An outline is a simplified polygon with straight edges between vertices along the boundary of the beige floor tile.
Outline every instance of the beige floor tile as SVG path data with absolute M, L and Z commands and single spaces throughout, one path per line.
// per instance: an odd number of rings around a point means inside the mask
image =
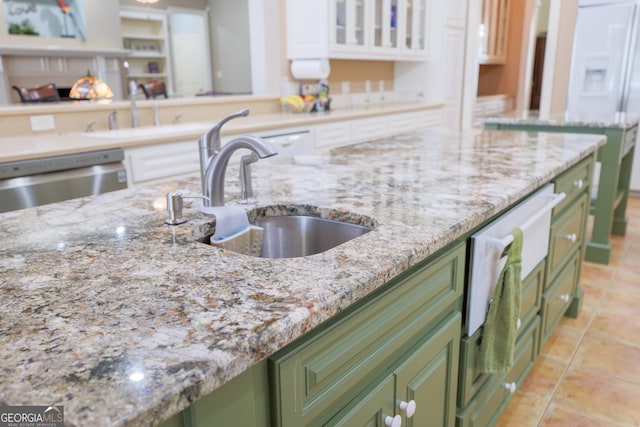
M 577 411 L 552 404 L 539 425 L 541 427 L 611 427 L 622 426 L 609 420 L 603 420 L 590 417 L 584 415 L 584 411 Z M 515 427 L 517 424 L 513 424 Z
M 638 425 L 640 418 L 640 406 L 637 401 L 640 394 L 640 384 L 635 384 L 607 375 L 601 375 L 590 370 L 574 367 L 570 367 L 553 400 L 554 404 L 572 409 L 590 418 L 597 418 L 630 426 Z
M 640 275 L 636 274 L 632 272 L 627 272 L 623 270 L 619 270 L 615 277 L 612 288 L 613 290 L 636 294 L 640 294 Z
M 496 423 L 494 427 L 511 427 L 515 426 L 524 427 L 532 427 L 537 426 L 545 411 L 547 404 L 544 400 L 528 395 L 524 395 L 520 393 L 516 393 L 507 407 Z
M 627 344 L 614 340 L 599 336 L 586 335 L 582 341 L 572 362 L 572 366 L 578 366 L 582 368 L 598 371 L 604 374 L 614 375 L 621 379 L 640 384 L 640 347 Z
M 574 321 L 574 319 L 566 318 L 563 318 L 562 322 L 554 330 L 541 350 L 541 355 L 551 356 L 557 359 L 568 363 L 571 359 L 583 335 L 582 331 L 574 327 L 569 323 L 570 327 L 565 323 L 565 319 L 569 322 Z M 579 319 L 586 316 L 581 315 Z
M 605 310 L 601 310 L 594 318 L 587 332 L 590 335 L 597 335 L 619 340 L 624 341 L 631 344 L 640 346 L 640 322 L 637 315 L 631 316 L 613 311 Z
M 583 262 L 582 274 L 582 278 L 581 282 L 595 286 L 604 287 L 609 287 L 611 283 L 616 269 L 611 265 L 605 265 L 587 262 Z
M 578 318 L 563 317 L 560 321 L 559 325 L 560 325 L 572 328 L 580 332 L 584 333 L 597 313 L 599 306 L 583 306 Z
M 528 394 L 544 400 L 545 402 L 549 402 L 564 373 L 568 366 L 568 363 L 553 357 L 542 354 L 538 358 L 529 374 L 525 379 L 518 389 L 518 393 Z
M 619 265 L 620 270 L 637 275 L 640 275 L 640 251 L 638 250 L 640 247 L 634 243 L 627 252 L 624 258 Z
M 599 307 L 601 303 L 602 298 L 606 291 L 606 289 L 598 286 L 594 286 L 588 283 L 581 283 L 580 286 L 584 292 L 583 309 L 590 309 L 592 310 Z
M 622 315 L 625 315 L 631 319 L 635 318 L 638 311 L 638 307 L 640 307 L 640 293 L 631 293 L 614 289 L 610 289 L 603 298 L 602 303 L 602 309 L 612 311 Z

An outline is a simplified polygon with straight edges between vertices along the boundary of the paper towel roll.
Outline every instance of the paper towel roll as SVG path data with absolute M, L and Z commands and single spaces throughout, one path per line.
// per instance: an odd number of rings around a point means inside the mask
M 307 79 L 326 79 L 330 72 L 329 59 L 305 59 L 303 60 L 293 60 L 291 64 L 291 72 L 294 78 L 302 80 Z

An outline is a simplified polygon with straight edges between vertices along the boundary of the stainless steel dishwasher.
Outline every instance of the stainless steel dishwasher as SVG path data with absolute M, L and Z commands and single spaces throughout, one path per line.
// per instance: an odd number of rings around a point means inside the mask
M 5 212 L 92 195 L 100 194 L 121 189 L 127 188 L 126 172 L 123 161 L 124 153 L 122 149 L 111 149 L 99 151 L 0 163 L 0 212 Z

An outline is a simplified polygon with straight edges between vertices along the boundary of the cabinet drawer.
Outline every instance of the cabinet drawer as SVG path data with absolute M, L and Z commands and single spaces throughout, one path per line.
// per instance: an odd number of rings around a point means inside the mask
M 351 134 L 354 142 L 358 142 L 367 141 L 383 137 L 387 135 L 387 117 L 383 116 L 369 119 L 361 119 L 352 121 Z
M 136 148 L 125 151 L 125 155 L 129 174 L 134 183 L 166 178 L 179 175 L 184 175 L 198 172 L 200 168 L 198 151 L 193 149 L 193 141 L 172 143 L 148 147 Z
M 352 143 L 351 134 L 351 127 L 349 122 L 345 121 L 346 122 L 340 122 L 322 125 L 318 125 L 315 130 L 315 140 L 316 138 L 315 147 L 318 148 L 326 148 L 335 147 Z
M 460 362 L 460 385 L 458 389 L 458 397 L 457 404 L 459 408 L 465 407 L 478 391 L 492 375 L 484 374 L 480 371 L 479 355 L 482 333 L 482 329 L 478 329 L 472 336 L 462 339 Z M 544 275 L 545 262 L 543 261 L 531 272 L 523 282 L 522 300 L 520 314 L 521 326 L 527 325 L 540 309 Z M 521 329 L 520 334 L 524 333 L 524 329 Z
M 505 375 L 492 375 L 468 405 L 457 413 L 457 427 L 483 427 L 493 425 L 511 397 L 510 384 L 515 382 L 514 390 L 522 382 L 533 365 L 538 353 L 538 345 L 540 330 L 540 319 L 537 315 L 519 337 L 516 343 L 513 368 Z
M 561 269 L 563 269 L 565 264 L 577 249 L 581 247 L 584 237 L 584 226 L 589 209 L 588 196 L 585 192 L 577 202 L 554 220 L 551 227 L 550 244 L 548 257 L 547 286 L 551 284 Z
M 541 307 L 541 301 L 544 284 L 545 265 L 545 261 L 541 261 L 523 282 L 522 291 L 521 307 L 519 317 L 522 326 L 525 326 L 538 312 Z
M 418 122 L 418 118 L 416 114 L 410 113 L 404 114 L 397 114 L 389 116 L 388 120 L 389 122 L 389 133 L 393 135 L 394 134 L 411 131 L 417 128 Z
M 526 376 L 533 366 L 539 352 L 539 341 L 541 330 L 541 321 L 539 316 L 535 316 L 533 320 L 518 339 L 518 343 L 516 347 L 514 358 L 514 365 L 506 376 L 504 383 L 508 384 L 515 383 L 516 387 L 523 383 Z
M 558 193 L 564 192 L 566 194 L 566 198 L 557 205 L 553 210 L 553 214 L 556 215 L 566 208 L 590 183 L 593 164 L 591 160 L 587 160 L 581 162 L 570 169 L 555 180 L 555 192 Z
M 443 111 L 439 110 L 425 111 L 418 113 L 418 128 L 438 127 L 443 125 Z
M 448 313 L 460 309 L 464 275 L 465 244 L 460 244 L 436 259 L 419 265 L 394 279 L 370 300 L 344 312 L 330 325 L 320 327 L 278 352 L 268 360 L 273 383 L 272 397 L 275 426 L 299 426 L 323 423 L 350 401 L 370 383 L 375 375 L 387 368 L 412 346 L 433 326 Z
M 542 312 L 543 331 L 542 335 L 545 341 L 553 329 L 570 305 L 579 279 L 581 251 L 575 251 L 569 261 L 556 279 L 552 283 L 544 293 L 542 301 Z

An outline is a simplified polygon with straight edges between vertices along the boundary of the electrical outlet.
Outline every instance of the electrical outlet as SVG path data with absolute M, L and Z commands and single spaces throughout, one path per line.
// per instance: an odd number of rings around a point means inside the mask
M 51 130 L 55 129 L 55 123 L 53 115 L 40 115 L 36 116 L 30 116 L 30 120 L 31 126 L 32 131 L 40 131 Z

